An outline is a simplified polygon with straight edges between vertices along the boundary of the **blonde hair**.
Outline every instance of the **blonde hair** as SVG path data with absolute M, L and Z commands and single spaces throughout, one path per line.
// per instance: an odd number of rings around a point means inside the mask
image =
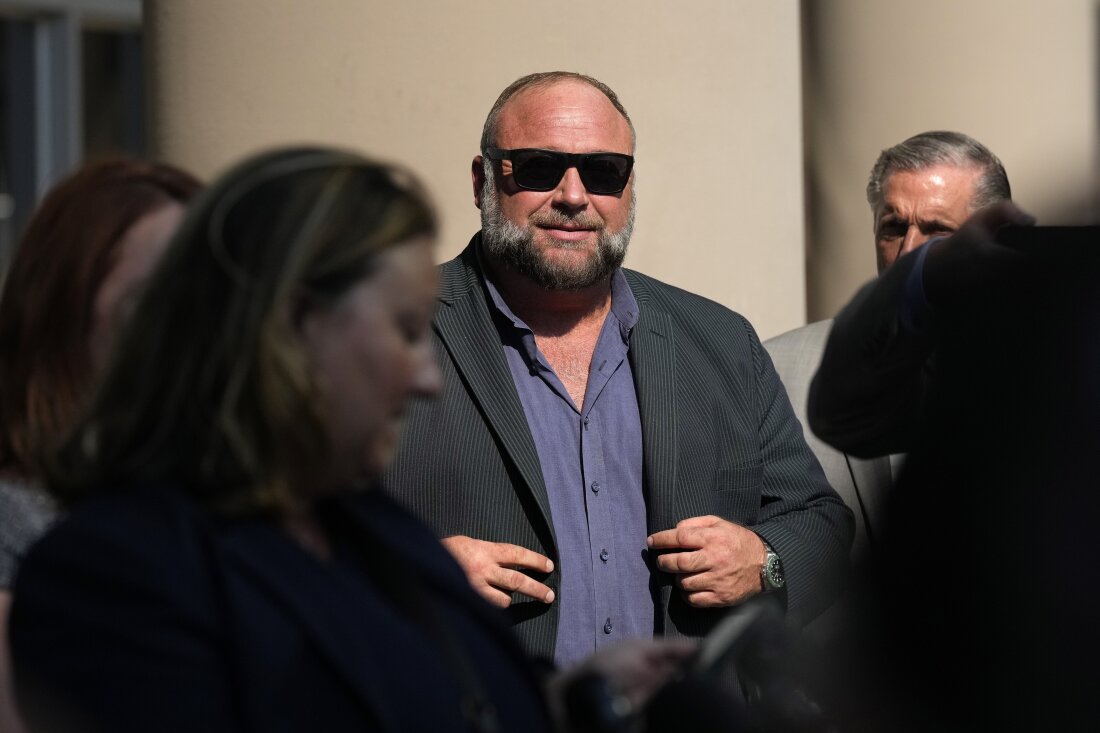
M 59 453 L 50 474 L 52 491 L 65 503 L 121 484 L 176 483 L 212 507 L 226 512 L 285 511 L 291 500 L 291 481 L 322 471 L 328 456 L 328 439 L 296 327 L 304 309 L 329 304 L 372 271 L 380 251 L 437 232 L 435 212 L 421 186 L 406 171 L 347 152 L 320 148 L 290 148 L 253 156 L 225 174 L 195 203 L 150 282 L 88 414 Z

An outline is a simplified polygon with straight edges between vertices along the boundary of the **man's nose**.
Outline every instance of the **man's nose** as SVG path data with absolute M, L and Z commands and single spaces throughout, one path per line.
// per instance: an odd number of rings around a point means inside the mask
M 588 204 L 588 193 L 580 177 L 577 167 L 569 167 L 565 172 L 555 192 L 554 202 L 561 207 L 575 210 L 583 208 Z
M 909 227 L 906 233 L 901 251 L 898 256 L 904 255 L 917 249 L 929 240 L 929 236 L 922 232 L 918 226 L 914 225 Z

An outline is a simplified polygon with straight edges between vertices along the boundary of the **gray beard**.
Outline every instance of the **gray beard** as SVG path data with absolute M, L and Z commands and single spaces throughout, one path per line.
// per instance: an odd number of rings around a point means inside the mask
M 486 252 L 509 269 L 528 278 L 542 288 L 555 291 L 574 291 L 583 289 L 609 279 L 612 274 L 624 261 L 633 228 L 636 202 L 633 186 L 627 220 L 621 229 L 611 233 L 603 227 L 603 221 L 588 214 L 571 215 L 558 211 L 542 217 L 539 223 L 579 223 L 583 226 L 599 227 L 596 252 L 581 265 L 567 265 L 546 260 L 533 245 L 533 231 L 505 219 L 500 210 L 491 164 L 486 166 L 486 174 L 481 193 L 482 242 Z M 569 244 L 561 244 L 561 248 L 569 248 Z

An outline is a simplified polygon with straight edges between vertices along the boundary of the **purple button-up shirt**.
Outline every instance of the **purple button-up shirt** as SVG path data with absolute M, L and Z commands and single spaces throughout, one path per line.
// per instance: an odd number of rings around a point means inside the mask
M 612 277 L 612 302 L 593 353 L 583 405 L 578 409 L 539 348 L 529 327 L 511 311 L 491 282 L 486 282 L 492 301 L 507 321 L 500 326 L 502 345 L 539 455 L 556 537 L 561 583 L 557 593 L 559 620 L 554 661 L 563 666 L 578 662 L 600 648 L 628 637 L 653 636 L 655 607 L 646 552 L 647 523 L 643 488 L 642 435 L 636 393 L 628 355 L 630 333 L 638 318 L 638 305 L 621 270 Z

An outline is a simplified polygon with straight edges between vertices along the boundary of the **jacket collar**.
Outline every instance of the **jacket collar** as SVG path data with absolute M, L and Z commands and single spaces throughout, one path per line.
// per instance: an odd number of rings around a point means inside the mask
M 457 258 L 443 265 L 440 271 L 440 306 L 434 320 L 435 331 L 475 401 L 485 413 L 488 424 L 539 508 L 547 527 L 553 533 L 549 501 L 537 452 L 522 405 L 505 358 L 491 308 L 487 300 L 476 250 L 480 242 L 480 231 Z

